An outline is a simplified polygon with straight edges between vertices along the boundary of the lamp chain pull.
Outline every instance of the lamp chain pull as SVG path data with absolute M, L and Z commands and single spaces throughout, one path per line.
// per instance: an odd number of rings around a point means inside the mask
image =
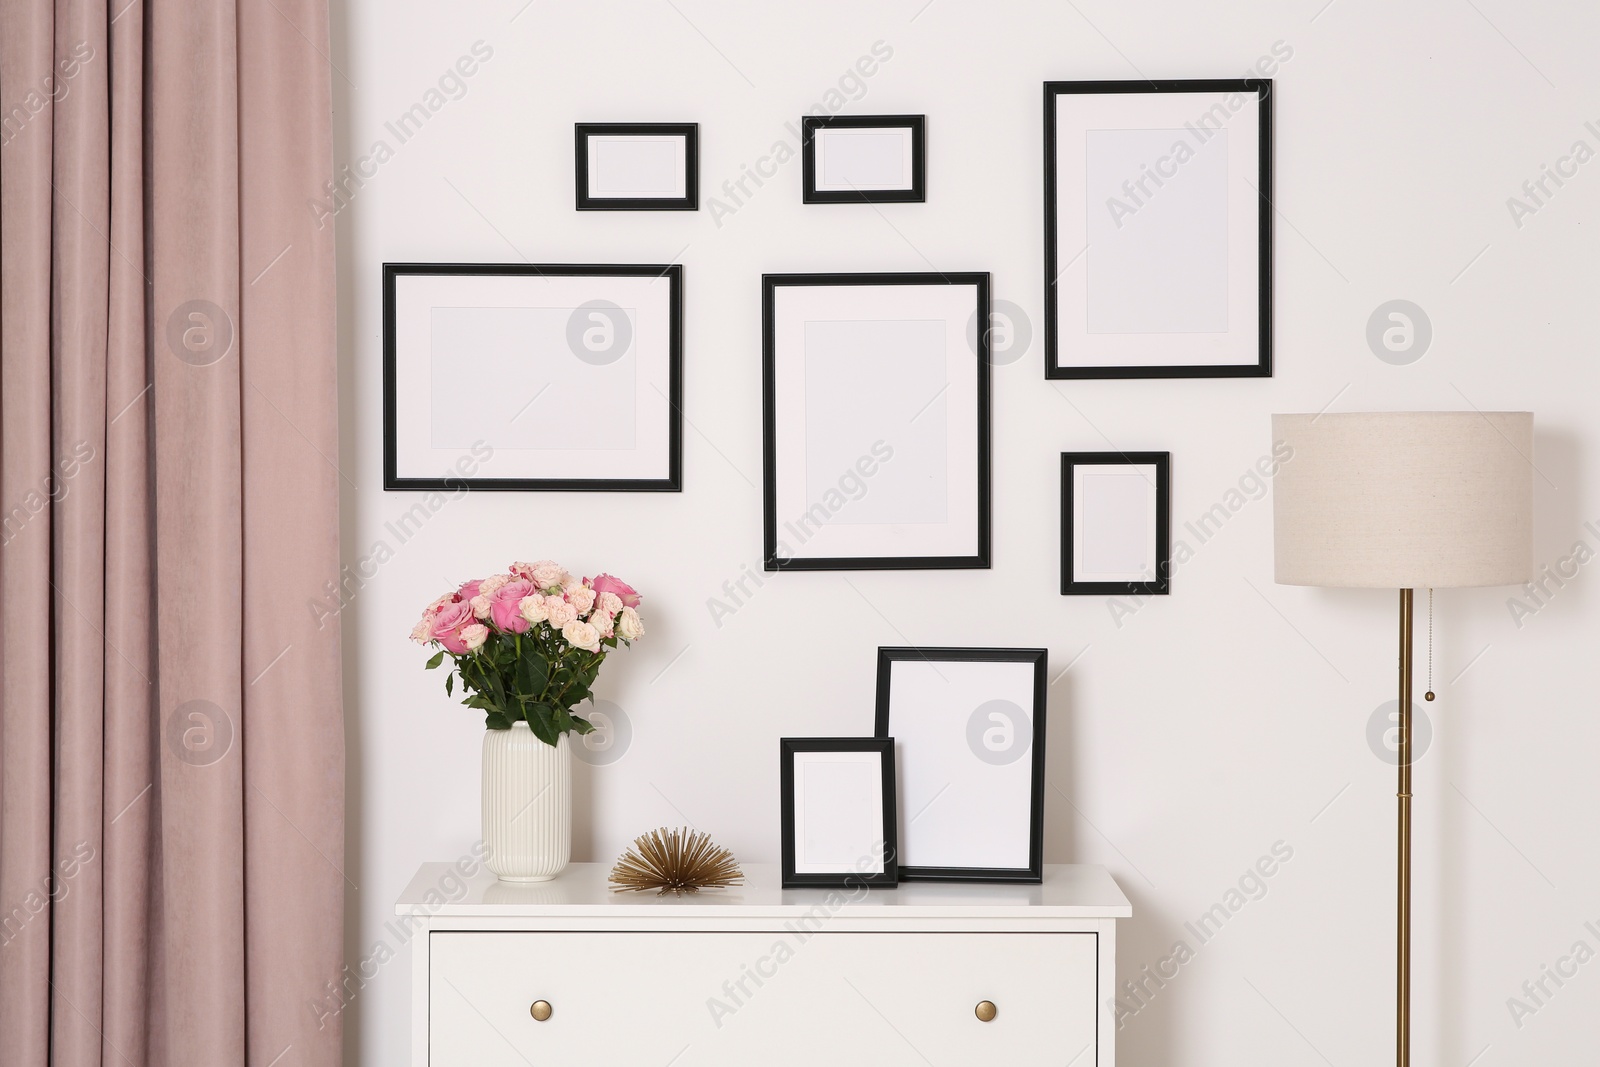
M 1429 591 L 1428 614 L 1428 682 L 1424 700 L 1431 702 L 1437 698 L 1433 688 L 1433 612 L 1434 592 L 1431 587 Z

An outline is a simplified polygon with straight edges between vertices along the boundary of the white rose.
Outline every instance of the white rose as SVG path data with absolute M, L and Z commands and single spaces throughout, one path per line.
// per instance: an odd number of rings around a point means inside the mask
M 617 635 L 623 639 L 630 642 L 638 639 L 644 636 L 644 628 L 640 617 L 635 609 L 630 607 L 624 607 L 621 611 L 615 625 Z
M 611 592 L 603 592 L 596 598 L 595 607 L 595 614 L 613 620 L 624 605 L 619 596 Z
M 488 619 L 491 613 L 491 601 L 487 595 L 481 594 L 470 599 L 470 607 L 475 617 L 479 619 Z
M 519 602 L 519 612 L 524 619 L 531 624 L 536 624 L 547 620 L 549 616 L 549 611 L 544 597 L 536 593 L 525 597 Z
M 567 601 L 572 604 L 580 616 L 587 615 L 595 604 L 596 596 L 592 589 L 580 585 L 575 589 L 567 590 L 566 595 Z
M 461 640 L 468 651 L 475 651 L 484 644 L 489 634 L 488 627 L 480 623 L 474 623 L 462 628 L 461 633 Z
M 491 597 L 500 588 L 510 583 L 514 579 L 508 574 L 497 574 L 483 580 L 480 584 L 478 592 L 480 596 Z
M 564 639 L 573 646 L 591 652 L 598 652 L 600 648 L 598 631 L 594 626 L 588 623 L 574 619 L 564 625 L 561 632 Z
M 568 624 L 577 619 L 577 612 L 574 606 L 557 596 L 545 597 L 545 604 L 547 613 L 546 618 L 550 625 L 557 630 L 561 630 Z
M 565 568 L 551 561 L 545 560 L 534 564 L 532 568 L 532 580 L 538 589 L 543 590 L 562 585 L 568 576 Z
M 615 624 L 612 618 L 598 612 L 590 616 L 589 622 L 597 631 L 602 639 L 612 638 L 615 634 Z

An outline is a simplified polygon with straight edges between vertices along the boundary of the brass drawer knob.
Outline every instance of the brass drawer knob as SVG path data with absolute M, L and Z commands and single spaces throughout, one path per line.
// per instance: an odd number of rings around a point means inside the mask
M 984 1000 L 978 1003 L 975 1008 L 975 1014 L 978 1020 L 985 1023 L 993 1021 L 997 1015 L 997 1007 L 992 1001 Z
M 534 1002 L 530 1008 L 530 1013 L 533 1019 L 539 1022 L 547 1021 L 552 1016 L 552 1007 L 548 1001 L 540 999 Z

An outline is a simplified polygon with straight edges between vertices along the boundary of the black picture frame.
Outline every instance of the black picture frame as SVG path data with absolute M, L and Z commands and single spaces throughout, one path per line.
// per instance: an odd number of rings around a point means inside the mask
M 397 262 L 383 264 L 383 377 L 384 491 L 566 491 L 589 492 L 680 492 L 682 488 L 683 318 L 684 272 L 681 264 L 630 265 L 600 264 L 458 263 L 427 263 Z M 667 472 L 662 478 L 494 478 L 448 475 L 437 477 L 401 476 L 398 469 L 398 438 L 397 281 L 405 276 L 447 276 L 632 277 L 665 278 L 669 281 Z
M 947 648 L 882 647 L 878 649 L 875 736 L 895 739 L 902 791 L 919 756 L 907 723 L 895 723 L 892 716 L 894 664 L 899 663 L 928 664 L 936 673 L 940 664 L 969 663 L 1026 664 L 1031 667 L 1031 698 L 1029 747 L 1026 756 L 1031 777 L 1028 798 L 1028 862 L 1022 867 L 989 867 L 973 865 L 920 865 L 909 851 L 906 835 L 900 835 L 902 862 L 899 869 L 900 881 L 980 882 L 1037 884 L 1043 881 L 1044 789 L 1046 777 L 1047 692 L 1048 650 L 1043 648 Z M 932 800 L 911 815 L 921 819 Z
M 889 888 L 898 884 L 898 865 L 895 758 L 892 738 L 781 738 L 780 744 L 782 888 Z M 883 872 L 844 870 L 835 873 L 797 872 L 795 788 L 795 756 L 800 753 L 839 753 L 876 753 L 881 759 Z
M 821 116 L 809 115 L 802 118 L 802 202 L 806 204 L 926 203 L 926 147 L 927 124 L 925 115 L 833 115 Z M 838 190 L 818 190 L 817 185 L 816 134 L 819 129 L 876 129 L 903 128 L 909 130 L 912 140 L 912 185 L 903 189 Z
M 578 211 L 697 211 L 699 207 L 699 123 L 574 123 L 575 176 L 575 204 Z M 685 169 L 685 196 L 678 198 L 625 198 L 592 196 L 589 188 L 588 137 L 597 136 L 683 136 L 686 140 Z
M 1065 452 L 1061 454 L 1061 595 L 1169 595 L 1171 587 L 1171 453 L 1167 452 Z M 1147 581 L 1082 581 L 1077 578 L 1077 568 L 1072 549 L 1074 524 L 1077 517 L 1074 505 L 1074 471 L 1081 466 L 1154 466 L 1156 475 L 1155 550 L 1154 579 Z
M 787 556 L 779 554 L 777 409 L 776 294 L 780 288 L 792 286 L 975 286 L 975 323 L 989 323 L 991 307 L 991 275 L 986 272 L 899 272 L 871 273 L 768 274 L 763 276 L 763 545 L 765 571 L 831 571 L 933 569 L 988 569 L 991 565 L 991 508 L 992 366 L 990 329 L 975 329 L 966 335 L 974 353 L 976 420 L 976 461 L 975 552 L 956 555 Z
M 1044 83 L 1044 268 L 1045 290 L 1044 342 L 1045 374 L 1047 379 L 1110 379 L 1271 377 L 1273 370 L 1272 316 L 1273 288 L 1273 79 L 1229 79 L 1048 81 Z M 1064 94 L 1154 94 L 1199 92 L 1248 93 L 1259 98 L 1259 171 L 1256 176 L 1258 244 L 1258 360 L 1252 364 L 1222 365 L 1192 364 L 1169 366 L 1063 366 L 1059 363 L 1060 331 L 1056 286 L 1067 267 L 1058 240 L 1058 187 L 1057 100 Z

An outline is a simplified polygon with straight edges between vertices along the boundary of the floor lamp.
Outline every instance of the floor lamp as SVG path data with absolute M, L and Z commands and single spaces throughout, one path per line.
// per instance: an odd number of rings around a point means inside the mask
M 1399 710 L 1396 1063 L 1408 1067 L 1410 1039 L 1411 794 L 1412 733 L 1413 597 L 1414 589 L 1520 584 L 1532 578 L 1532 415 L 1526 412 L 1465 412 L 1363 413 L 1273 415 L 1274 446 L 1285 459 L 1274 479 L 1275 579 L 1281 585 L 1399 589 Z

